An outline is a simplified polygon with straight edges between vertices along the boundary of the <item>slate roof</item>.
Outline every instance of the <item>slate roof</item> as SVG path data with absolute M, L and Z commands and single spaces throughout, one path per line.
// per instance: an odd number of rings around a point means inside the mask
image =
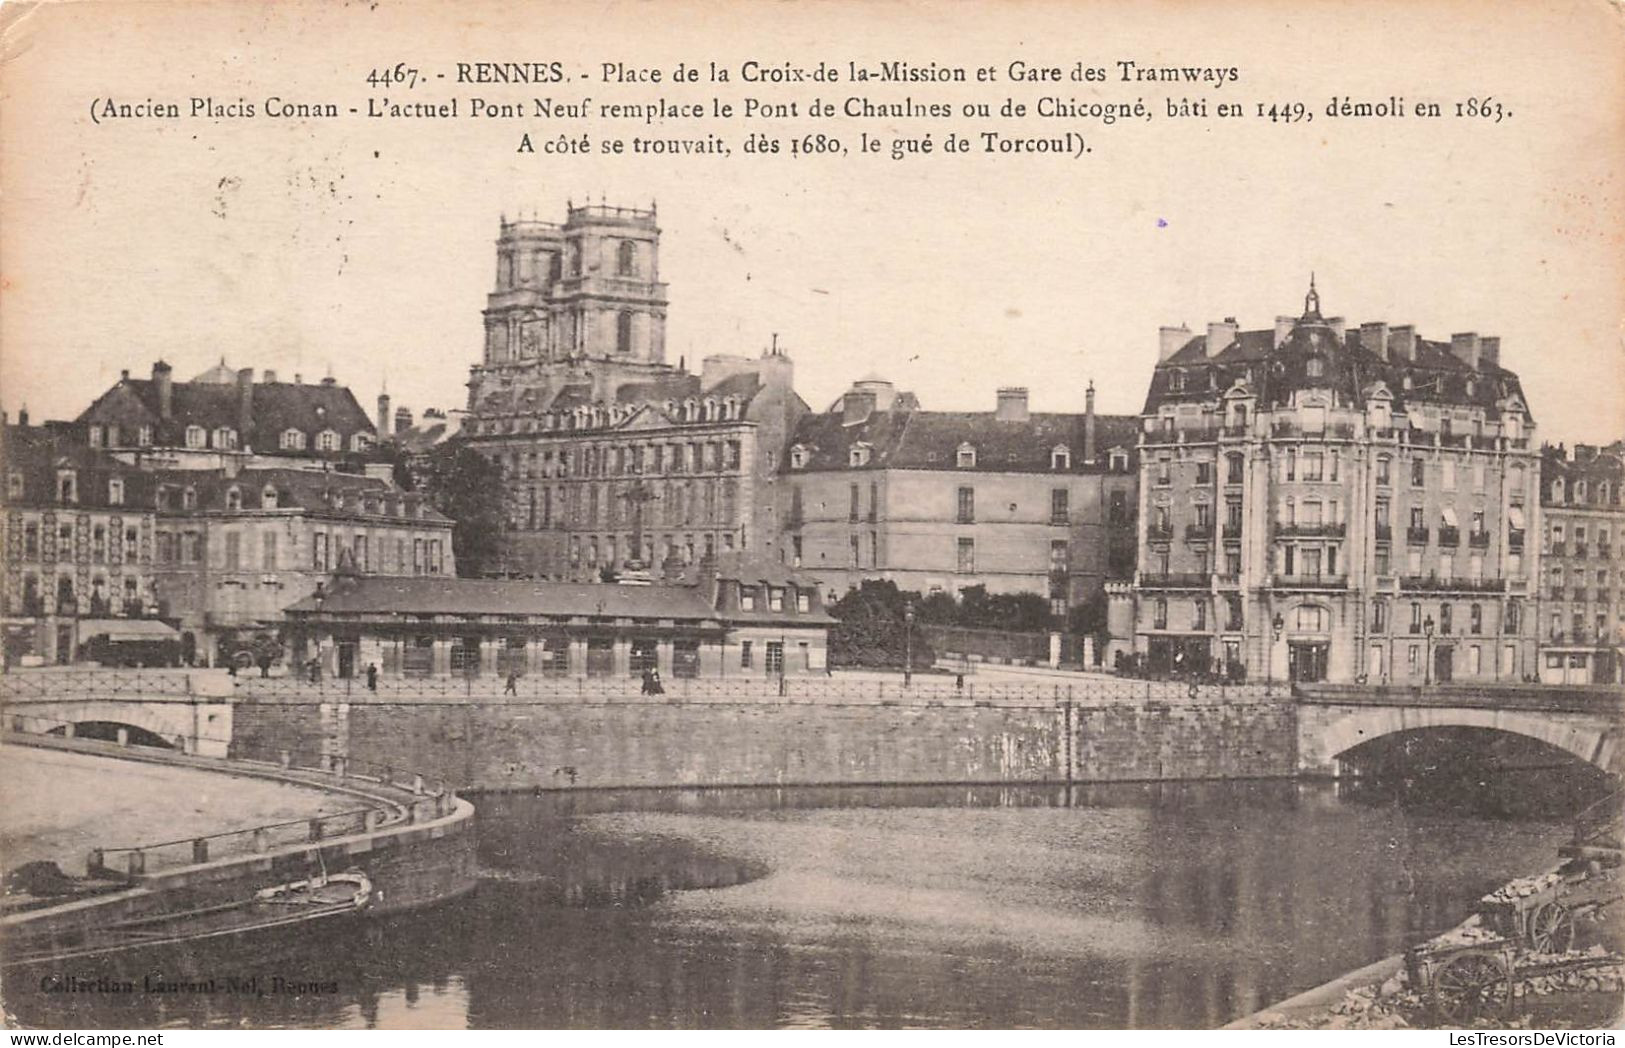
M 976 449 L 976 466 L 964 472 L 1100 473 L 1108 470 L 1108 450 L 1119 445 L 1133 453 L 1140 426 L 1138 416 L 1096 415 L 1096 462 L 1084 463 L 1085 414 L 1078 413 L 1030 413 L 1026 422 L 999 421 L 993 412 L 942 412 L 911 409 L 900 395 L 890 410 L 873 412 L 861 423 L 846 425 L 839 407 L 828 413 L 803 416 L 789 444 L 804 448 L 808 457 L 802 469 L 791 468 L 787 455 L 783 472 L 879 469 L 959 470 L 956 457 L 961 443 L 969 443 Z M 1055 471 L 1051 466 L 1053 448 L 1064 445 L 1070 450 L 1071 468 Z M 860 442 L 871 446 L 867 465 L 850 466 L 850 450 Z
M 428 523 L 444 523 L 450 520 L 414 494 L 409 500 L 408 494 L 386 480 L 357 474 L 285 468 L 246 469 L 229 478 L 221 470 L 160 470 L 150 473 L 152 487 L 162 484 L 178 491 L 190 486 L 196 493 L 198 511 L 226 511 L 228 490 L 238 488 L 243 510 L 266 509 L 264 493 L 268 486 L 276 491 L 276 509 L 298 508 L 314 514 L 395 521 L 411 519 Z M 422 503 L 422 517 L 406 518 L 407 506 Z
M 1388 387 L 1395 411 L 1404 411 L 1408 402 L 1482 407 L 1489 418 L 1498 416 L 1498 401 L 1515 394 L 1522 400 L 1521 384 L 1515 372 L 1483 361 L 1477 371 L 1451 351 L 1451 342 L 1415 338 L 1415 360 L 1391 355 L 1387 361 L 1363 345 L 1357 327 L 1340 335 L 1322 317 L 1301 316 L 1281 346 L 1276 347 L 1274 329 L 1242 331 L 1213 357 L 1207 356 L 1207 335 L 1195 335 L 1168 359 L 1156 365 L 1145 403 L 1145 414 L 1154 414 L 1164 402 L 1213 402 L 1238 381 L 1246 381 L 1263 408 L 1288 404 L 1294 391 L 1304 388 L 1330 388 L 1350 405 L 1363 405 L 1366 392 L 1380 381 Z M 1308 376 L 1308 361 L 1316 356 L 1324 361 L 1325 374 L 1315 379 Z M 1176 372 L 1183 388 L 1174 389 Z M 1404 389 L 1408 375 L 1412 389 Z
M 1542 447 L 1541 464 L 1541 497 L 1543 505 L 1553 508 L 1587 508 L 1620 510 L 1625 497 L 1625 441 L 1617 441 L 1607 446 L 1576 445 L 1571 452 L 1562 445 Z M 1559 503 L 1551 500 L 1552 485 L 1561 479 L 1565 486 L 1565 500 Z M 1583 502 L 1575 502 L 1574 483 L 1579 480 L 1587 481 L 1587 491 Z M 1608 498 L 1605 503 L 1602 498 L 1603 485 L 1607 486 Z
M 320 613 L 341 615 L 388 612 L 406 615 L 499 615 L 594 616 L 717 622 L 718 615 L 693 587 L 645 586 L 506 580 L 417 577 L 363 577 L 338 579 L 323 595 Z M 287 607 L 293 613 L 315 613 L 318 609 L 314 594 Z
M 117 424 L 122 428 L 148 424 L 154 427 L 154 446 L 183 447 L 186 426 L 197 425 L 207 430 L 239 427 L 239 393 L 235 382 L 229 385 L 207 380 L 171 383 L 172 418 L 166 423 L 160 417 L 158 385 L 154 380 L 125 378 L 97 398 L 77 419 L 81 423 Z M 248 446 L 262 452 L 280 451 L 280 435 L 289 428 L 306 433 L 307 448 L 314 445 L 315 434 L 327 429 L 337 431 L 346 450 L 351 437 L 359 431 L 375 436 L 373 424 L 348 387 L 328 383 L 314 384 L 257 381 L 253 384 L 250 432 L 238 434 L 239 446 Z
M 6 478 L 6 485 L 0 488 L 0 498 L 11 507 L 37 506 L 118 509 L 137 513 L 150 510 L 152 484 L 150 476 L 102 451 L 88 447 L 61 428 L 6 425 L 0 451 L 0 469 Z M 74 469 L 77 502 L 62 503 L 57 500 L 57 471 L 58 467 Z M 116 476 L 124 479 L 123 503 L 116 505 L 109 502 L 109 479 Z M 23 490 L 21 497 L 8 497 L 12 473 L 21 474 Z

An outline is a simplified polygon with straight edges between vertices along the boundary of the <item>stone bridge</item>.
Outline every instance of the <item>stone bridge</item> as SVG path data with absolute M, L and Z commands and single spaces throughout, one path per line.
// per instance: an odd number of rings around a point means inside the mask
M 231 679 L 223 673 L 156 671 L 63 671 L 11 672 L 0 676 L 0 713 L 5 729 L 31 734 L 59 734 L 70 736 L 93 733 L 122 741 L 160 742 L 188 754 L 226 757 L 232 735 Z
M 1361 744 L 1396 733 L 1442 728 L 1479 728 L 1526 736 L 1562 750 L 1615 776 L 1625 773 L 1625 697 L 1618 688 L 1599 686 L 1479 685 L 1450 684 L 1425 688 L 1322 685 L 1299 685 L 1295 690 L 1298 707 L 1298 766 L 1301 773 L 1337 774 L 1341 756 Z

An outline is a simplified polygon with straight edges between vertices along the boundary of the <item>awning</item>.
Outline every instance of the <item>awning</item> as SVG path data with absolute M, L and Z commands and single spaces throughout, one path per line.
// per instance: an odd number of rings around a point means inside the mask
M 1441 513 L 1444 526 L 1453 528 L 1458 527 L 1458 523 L 1456 513 L 1454 507 L 1446 505 L 1441 508 Z
M 1525 529 L 1524 515 L 1523 508 L 1517 505 L 1509 506 L 1509 523 L 1511 528 L 1520 531 Z
M 88 619 L 80 621 L 80 637 L 91 637 L 104 635 L 111 641 L 157 641 L 178 639 L 178 632 L 166 623 L 153 619 Z

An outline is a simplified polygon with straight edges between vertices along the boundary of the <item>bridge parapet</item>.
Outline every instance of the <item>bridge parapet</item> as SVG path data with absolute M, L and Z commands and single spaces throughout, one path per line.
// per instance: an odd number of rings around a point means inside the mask
M 1610 685 L 1469 684 L 1440 684 L 1428 686 L 1337 684 L 1295 684 L 1293 693 L 1297 703 L 1312 705 L 1434 707 L 1523 710 L 1598 714 L 1625 717 L 1625 691 Z

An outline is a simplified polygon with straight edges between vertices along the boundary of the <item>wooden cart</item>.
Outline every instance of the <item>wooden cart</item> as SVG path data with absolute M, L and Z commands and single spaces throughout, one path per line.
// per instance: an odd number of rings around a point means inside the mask
M 1506 938 L 1445 946 L 1426 944 L 1408 950 L 1405 957 L 1410 985 L 1421 993 L 1436 1017 L 1444 1023 L 1461 1026 L 1481 1018 L 1505 1016 L 1512 1000 L 1515 946 Z

